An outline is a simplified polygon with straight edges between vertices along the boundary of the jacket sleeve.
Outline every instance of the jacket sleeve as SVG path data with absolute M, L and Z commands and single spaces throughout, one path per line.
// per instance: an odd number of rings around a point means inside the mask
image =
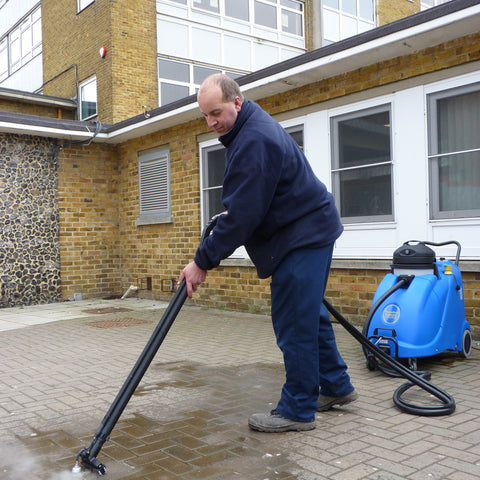
M 197 250 L 195 257 L 195 263 L 204 270 L 208 270 L 218 266 L 221 260 L 228 257 L 240 246 L 245 244 L 255 231 L 260 227 L 274 197 L 281 169 L 282 149 L 281 143 L 273 141 L 268 135 L 258 133 L 245 140 L 244 134 L 229 149 L 223 187 L 222 200 L 228 213 L 220 217 L 212 233 Z

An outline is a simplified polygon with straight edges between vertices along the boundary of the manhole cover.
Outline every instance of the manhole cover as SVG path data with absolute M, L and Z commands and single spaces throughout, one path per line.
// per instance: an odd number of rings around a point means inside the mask
M 92 326 L 98 328 L 106 328 L 125 327 L 143 324 L 151 322 L 145 320 L 133 318 L 120 318 L 118 319 L 100 320 L 96 321 L 86 322 L 87 325 Z
M 128 308 L 122 307 L 105 307 L 101 308 L 97 308 L 85 310 L 83 310 L 84 313 L 97 314 L 106 314 L 124 312 L 131 311 L 133 310 Z

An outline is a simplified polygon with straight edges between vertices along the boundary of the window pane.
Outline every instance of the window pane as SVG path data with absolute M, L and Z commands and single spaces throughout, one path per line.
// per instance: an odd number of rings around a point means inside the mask
M 206 152 L 206 160 L 204 164 L 203 183 L 205 188 L 209 188 L 218 186 L 222 186 L 223 182 L 224 173 L 225 165 L 225 149 L 221 147 Z
M 160 87 L 161 101 L 160 105 L 164 105 L 186 97 L 189 96 L 189 87 L 185 86 L 170 84 L 162 82 Z
M 323 24 L 324 28 L 324 35 L 325 39 L 334 42 L 340 40 L 340 25 L 339 14 L 325 10 L 324 13 L 324 20 Z
M 356 0 L 342 0 L 342 11 L 349 14 L 353 15 L 357 15 Z
M 282 30 L 285 32 L 297 35 L 302 35 L 303 30 L 302 27 L 302 16 L 294 12 L 282 9 Z
M 359 5 L 359 16 L 362 18 L 373 22 L 374 20 L 374 7 L 373 0 L 360 0 Z
M 339 8 L 339 0 L 323 0 L 323 5 L 329 7 L 333 8 L 338 10 Z
M 339 163 L 337 168 L 341 168 L 372 164 L 377 163 L 390 161 L 390 115 L 389 111 L 385 111 L 365 116 L 349 119 L 338 122 Z
M 480 138 L 479 134 L 480 118 L 480 91 L 473 92 L 441 99 L 437 100 L 438 144 L 438 153 L 446 153 L 478 148 L 480 148 Z
M 203 175 L 203 213 L 205 219 L 209 219 L 225 210 L 225 208 L 221 200 L 222 189 L 225 165 L 225 149 L 222 147 L 216 147 L 209 150 L 208 149 L 204 150 L 204 159 L 202 177 Z
M 343 15 L 341 16 L 342 28 L 342 38 L 347 38 L 351 36 L 356 35 L 358 32 L 357 24 L 357 20 L 353 18 Z
M 193 4 L 194 6 L 195 7 L 204 9 L 210 11 L 215 12 L 219 12 L 219 1 L 217 0 L 194 0 Z
M 81 109 L 81 118 L 84 119 L 93 115 L 97 114 L 97 101 L 96 80 L 91 80 L 80 87 Z
M 0 43 L 0 79 L 4 76 L 8 76 L 8 54 L 7 45 L 7 41 L 6 39 Z
M 462 154 L 442 157 L 438 158 L 439 192 L 439 208 L 441 212 L 450 211 L 480 210 L 480 151 Z
M 189 82 L 190 78 L 189 69 L 189 65 L 184 63 L 176 62 L 163 59 L 159 59 L 158 62 L 159 74 L 159 78 L 163 78 L 176 81 Z
M 302 10 L 303 4 L 297 1 L 289 0 L 281 0 L 281 2 L 280 2 L 282 6 L 285 6 L 290 8 L 301 12 Z
M 32 52 L 32 39 L 31 28 L 30 24 L 24 24 L 23 26 L 22 24 L 21 43 L 21 50 L 22 58 L 26 56 Z
M 202 83 L 204 79 L 208 77 L 209 75 L 217 73 L 221 73 L 221 70 L 211 68 L 196 66 L 193 67 L 194 71 L 194 83 L 198 85 Z
M 269 5 L 256 1 L 254 6 L 255 10 L 255 22 L 256 24 L 272 28 L 277 28 L 277 14 L 276 7 L 272 5 Z
M 249 0 L 225 0 L 225 12 L 226 16 L 228 16 L 242 20 L 249 21 Z
M 340 191 L 340 212 L 342 217 L 368 217 L 392 214 L 391 175 L 391 165 L 384 165 L 338 172 L 333 175 L 340 177 L 338 182 Z

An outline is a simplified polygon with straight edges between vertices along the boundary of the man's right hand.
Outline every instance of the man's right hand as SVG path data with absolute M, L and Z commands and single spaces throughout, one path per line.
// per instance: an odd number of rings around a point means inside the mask
M 189 298 L 192 298 L 193 292 L 196 291 L 199 284 L 205 282 L 207 272 L 196 265 L 196 264 L 193 260 L 184 268 L 178 280 L 179 285 L 185 277 L 187 288 L 187 294 Z

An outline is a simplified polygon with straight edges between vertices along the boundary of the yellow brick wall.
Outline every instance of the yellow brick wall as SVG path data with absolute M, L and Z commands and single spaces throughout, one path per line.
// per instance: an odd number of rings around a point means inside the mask
M 380 26 L 411 15 L 420 11 L 420 0 L 377 0 L 377 10 L 378 26 Z
M 51 118 L 70 119 L 74 119 L 76 115 L 74 111 L 56 107 L 36 104 L 30 104 L 26 102 L 25 103 L 12 100 L 0 99 L 0 111 L 21 113 Z
M 97 291 L 101 282 L 105 287 L 102 291 L 110 293 L 124 292 L 128 286 L 147 276 L 152 277 L 153 290 L 139 295 L 168 300 L 172 295 L 161 290 L 161 280 L 176 279 L 184 265 L 193 258 L 200 236 L 200 209 L 198 136 L 209 131 L 203 119 L 195 121 L 126 142 L 116 148 L 99 145 L 65 150 L 60 172 L 62 194 L 61 209 L 62 278 L 65 296 L 71 295 L 82 284 L 90 295 Z M 323 101 L 414 76 L 468 62 L 480 60 L 480 33 L 377 65 L 373 65 L 260 101 L 261 105 L 272 114 Z M 206 282 L 195 296 L 193 302 L 199 305 L 221 307 L 244 311 L 269 313 L 269 280 L 259 280 L 253 268 L 224 266 L 209 272 Z M 153 147 L 167 147 L 171 153 L 171 186 L 173 223 L 141 226 L 134 225 L 138 215 L 138 152 Z M 386 272 L 381 271 L 333 269 L 328 287 L 328 295 L 336 306 L 358 324 L 363 322 L 378 284 Z M 468 320 L 480 327 L 479 273 L 465 273 L 464 278 Z M 112 193 L 100 199 L 99 195 L 109 189 Z M 98 281 L 96 274 L 103 275 L 102 282 Z M 89 261 L 82 261 L 82 255 L 87 256 Z
M 153 108 L 158 105 L 156 58 L 156 27 L 155 0 L 97 0 L 80 12 L 76 13 L 76 2 L 69 0 L 42 0 L 42 26 L 44 94 L 74 99 L 77 95 L 76 81 L 80 83 L 96 74 L 97 79 L 98 105 L 99 118 L 105 123 L 115 123 L 142 112 L 142 105 L 147 105 Z M 100 57 L 99 50 L 104 45 L 108 50 L 105 58 Z
M 107 296 L 120 293 L 119 271 L 121 267 L 120 254 L 120 239 L 118 233 L 118 162 L 114 147 L 95 144 L 87 146 L 66 147 L 60 150 L 58 158 L 59 181 L 58 186 L 58 198 L 60 222 L 60 251 L 62 290 L 63 299 L 71 298 L 75 293 L 81 293 L 83 298 Z

